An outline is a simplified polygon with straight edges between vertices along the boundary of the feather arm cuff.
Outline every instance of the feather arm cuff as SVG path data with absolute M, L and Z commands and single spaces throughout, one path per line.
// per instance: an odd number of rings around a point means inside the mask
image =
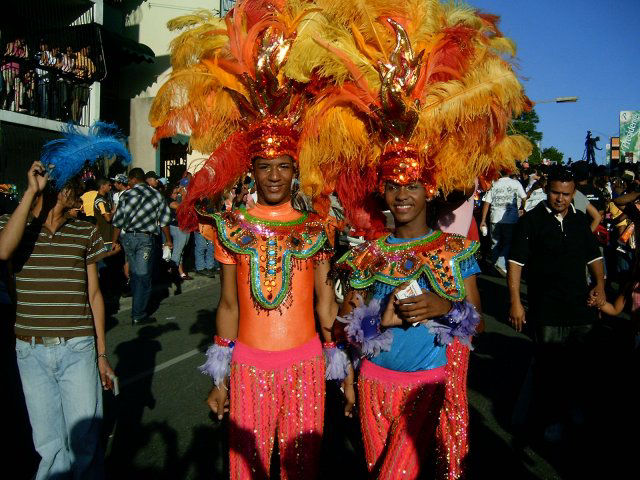
M 349 371 L 350 362 L 347 355 L 343 349 L 334 344 L 330 344 L 323 347 L 323 351 L 326 365 L 325 370 L 325 376 L 327 380 L 335 380 L 342 381 L 347 375 Z
M 447 345 L 453 342 L 454 337 L 458 337 L 461 342 L 472 349 L 471 338 L 475 332 L 480 320 L 480 316 L 473 305 L 468 300 L 458 302 L 454 302 L 450 311 L 437 319 L 431 320 L 425 323 L 430 332 L 436 336 L 436 341 L 442 345 Z
M 344 331 L 350 344 L 355 347 L 360 355 L 370 358 L 377 356 L 382 351 L 390 351 L 393 340 L 393 334 L 391 330 L 381 331 L 380 327 L 381 317 L 381 303 L 379 299 L 373 299 L 367 304 L 362 303 L 350 313 L 344 317 L 338 317 L 338 320 L 346 324 Z
M 224 380 L 230 373 L 230 365 L 235 342 L 216 338 L 214 344 L 209 347 L 206 352 L 207 360 L 204 364 L 199 367 L 200 372 L 209 376 L 213 379 L 215 386 L 222 386 Z

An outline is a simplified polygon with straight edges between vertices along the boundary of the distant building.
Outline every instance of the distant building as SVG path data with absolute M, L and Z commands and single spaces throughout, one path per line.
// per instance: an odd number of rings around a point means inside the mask
M 107 1 L 105 7 L 105 28 L 125 37 L 136 44 L 148 46 L 155 54 L 152 62 L 129 63 L 121 65 L 117 70 L 117 75 L 113 75 L 116 67 L 112 68 L 103 88 L 103 118 L 110 118 L 125 126 L 129 135 L 129 147 L 133 156 L 132 166 L 154 171 L 173 180 L 179 178 L 187 165 L 187 161 L 204 157 L 197 152 L 190 152 L 188 145 L 190 131 L 161 141 L 156 150 L 151 143 L 153 132 L 148 120 L 151 105 L 158 90 L 170 71 L 170 60 L 169 47 L 171 40 L 177 36 L 180 32 L 170 32 L 166 26 L 167 22 L 176 17 L 189 14 L 198 9 L 207 9 L 220 12 L 221 4 L 224 12 L 232 7 L 234 2 L 229 0 L 164 0 L 160 2 L 116 0 Z
M 134 24 L 127 28 L 124 18 L 142 4 L 148 3 L 137 0 L 22 0 L 3 3 L 0 19 L 0 135 L 0 183 L 16 183 L 20 188 L 25 186 L 25 169 L 39 156 L 43 143 L 60 136 L 59 131 L 68 121 L 84 129 L 98 119 L 117 123 L 126 133 L 130 133 L 130 99 L 147 86 L 138 86 L 146 81 L 126 76 L 137 71 L 130 66 L 144 64 L 149 70 L 154 68 L 156 60 L 153 50 L 138 41 L 138 31 Z M 110 174 L 116 173 L 121 167 L 112 165 Z
M 0 183 L 16 183 L 20 189 L 25 183 L 25 170 L 39 155 L 43 143 L 57 137 L 62 126 L 68 121 L 84 127 L 100 117 L 100 85 L 106 74 L 105 61 L 101 32 L 103 5 L 101 0 L 22 0 L 13 2 L 3 2 L 0 24 L 0 69 L 2 73 L 0 83 Z

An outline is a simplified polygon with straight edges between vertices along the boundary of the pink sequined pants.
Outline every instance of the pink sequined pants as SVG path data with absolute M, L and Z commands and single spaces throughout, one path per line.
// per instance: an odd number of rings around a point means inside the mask
M 415 479 L 421 475 L 421 467 L 430 452 L 435 452 L 433 441 L 444 396 L 445 366 L 427 371 L 406 373 L 384 369 L 364 359 L 358 382 L 360 418 L 364 442 L 367 465 L 372 477 L 378 479 Z
M 470 350 L 456 338 L 453 343 L 447 346 L 447 363 L 446 367 L 447 375 L 444 404 L 440 416 L 440 423 L 438 427 L 437 436 L 439 452 L 439 462 L 440 478 L 451 480 L 463 478 L 465 470 L 465 460 L 468 453 L 468 430 L 469 416 L 467 396 L 467 376 Z
M 254 349 L 236 342 L 231 366 L 230 435 L 230 475 L 232 479 L 264 479 L 269 477 L 270 461 L 276 436 L 278 441 L 282 479 L 314 479 L 317 475 L 323 428 L 325 389 L 324 361 L 320 340 L 316 338 L 302 346 L 285 351 L 271 352 Z

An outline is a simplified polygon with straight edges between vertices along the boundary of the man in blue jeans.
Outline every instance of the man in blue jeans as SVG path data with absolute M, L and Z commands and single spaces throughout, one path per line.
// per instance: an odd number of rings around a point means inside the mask
M 195 263 L 196 273 L 202 275 L 209 277 L 213 277 L 220 268 L 218 263 L 214 258 L 214 247 L 212 242 L 203 236 L 201 232 L 194 232 L 195 245 L 194 247 Z
M 161 194 L 145 182 L 145 172 L 139 168 L 133 168 L 128 174 L 130 189 L 121 193 L 112 224 L 114 228 L 112 248 L 119 248 L 120 236 L 129 265 L 132 295 L 132 325 L 151 323 L 156 320 L 148 316 L 147 307 L 151 292 L 151 280 L 153 272 L 154 248 L 154 238 L 160 226 L 166 240 L 164 245 L 173 248 L 169 226 L 171 218 L 169 207 Z
M 106 353 L 104 304 L 98 281 L 97 262 L 106 254 L 100 234 L 92 224 L 67 215 L 79 200 L 80 184 L 77 180 L 65 183 L 58 191 L 50 186 L 42 162 L 34 162 L 28 173 L 28 188 L 13 214 L 0 216 L 0 260 L 6 261 L 14 274 L 17 300 L 15 321 L 16 355 L 35 448 L 41 458 L 35 478 L 39 480 L 59 478 L 103 479 L 103 454 L 100 444 L 102 416 L 102 388 L 111 389 L 113 374 Z

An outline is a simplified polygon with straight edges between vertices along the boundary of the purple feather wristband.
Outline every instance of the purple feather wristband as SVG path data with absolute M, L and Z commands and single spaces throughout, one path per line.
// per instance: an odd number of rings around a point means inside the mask
M 229 342 L 225 345 L 221 344 L 222 342 L 217 341 L 206 350 L 207 361 L 199 367 L 200 372 L 213 378 L 214 384 L 218 387 L 222 385 L 224 380 L 230 373 L 230 365 L 234 346 L 234 342 Z
M 347 375 L 349 371 L 350 361 L 343 349 L 332 343 L 332 344 L 323 344 L 323 351 L 325 358 L 325 376 L 327 380 L 337 380 L 342 381 Z
M 348 340 L 358 351 L 359 355 L 371 358 L 377 356 L 381 351 L 390 351 L 393 340 L 393 334 L 391 330 L 381 331 L 380 327 L 381 317 L 381 301 L 378 299 L 373 299 L 368 304 L 362 303 L 345 317 L 338 317 L 338 320 L 346 324 L 344 330 Z
M 454 337 L 458 337 L 462 343 L 472 349 L 471 338 L 475 332 L 480 320 L 480 316 L 473 305 L 468 300 L 458 302 L 454 302 L 450 311 L 437 319 L 426 322 L 425 325 L 431 333 L 436 336 L 436 341 L 442 345 L 447 345 L 453 342 Z

